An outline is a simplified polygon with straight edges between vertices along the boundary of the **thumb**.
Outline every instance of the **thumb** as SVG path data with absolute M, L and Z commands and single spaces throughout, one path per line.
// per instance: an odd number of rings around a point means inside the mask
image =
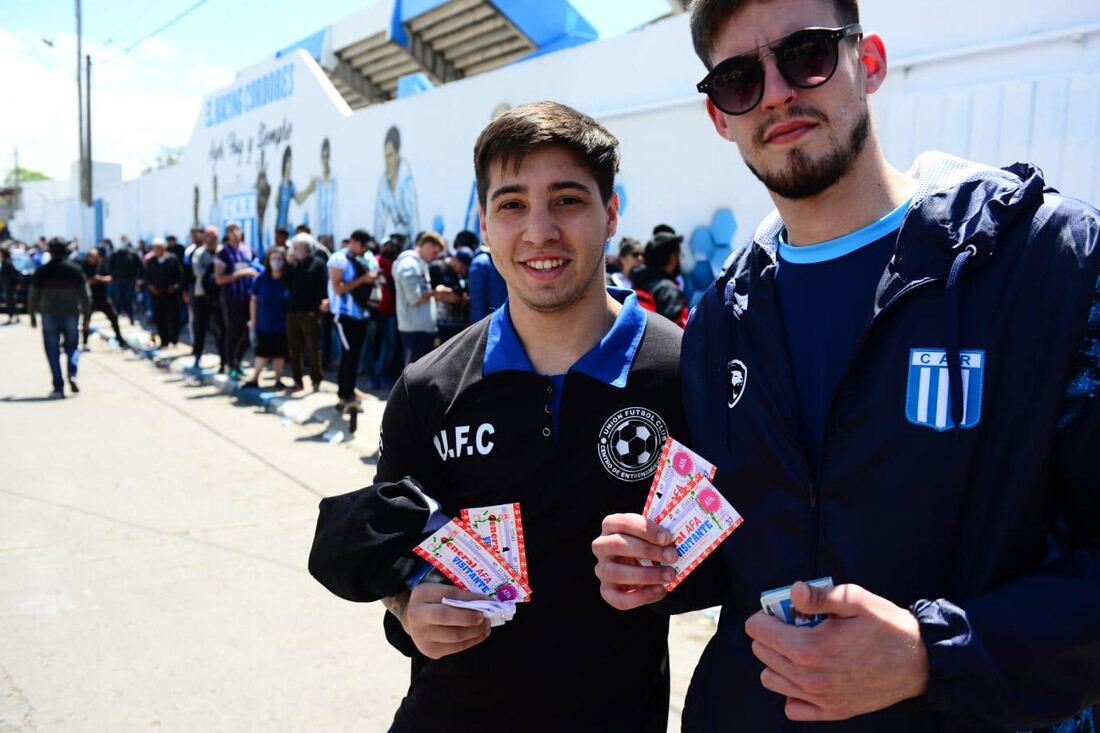
M 800 612 L 809 615 L 824 614 L 844 618 L 860 615 L 863 606 L 858 603 L 860 597 L 865 591 L 857 585 L 846 584 L 828 588 L 819 587 L 800 581 L 791 586 L 791 604 Z

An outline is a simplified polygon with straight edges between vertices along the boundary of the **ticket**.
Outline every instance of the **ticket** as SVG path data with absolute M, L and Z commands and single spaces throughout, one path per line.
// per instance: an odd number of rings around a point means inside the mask
M 743 523 L 743 518 L 718 491 L 704 475 L 698 475 L 686 488 L 675 502 L 667 506 L 655 521 L 673 534 L 673 543 L 679 558 L 669 566 L 675 569 L 676 577 L 664 587 L 670 592 L 679 584 L 737 528 Z
M 828 616 L 823 614 L 810 615 L 802 613 L 792 606 L 790 595 L 792 585 L 761 593 L 761 604 L 763 609 L 768 615 L 776 617 L 788 624 L 801 627 L 813 627 L 825 620 Z M 812 586 L 828 589 L 834 587 L 832 576 L 806 582 Z
M 461 518 L 487 545 L 501 555 L 522 581 L 528 582 L 527 568 L 521 511 L 519 503 L 507 504 L 465 509 L 461 509 Z
M 504 558 L 487 546 L 469 527 L 459 520 L 452 520 L 412 550 L 433 565 L 458 587 L 502 601 L 526 602 L 532 591 L 525 581 L 519 579 Z
M 669 436 L 663 446 L 658 466 L 643 512 L 645 517 L 655 521 L 657 516 L 680 495 L 684 493 L 691 482 L 701 475 L 711 482 L 716 474 L 717 467 Z
M 516 606 L 514 602 L 497 601 L 493 599 L 465 601 L 445 597 L 441 601 L 443 605 L 477 611 L 490 621 L 490 627 L 498 627 L 513 619 L 515 614 Z

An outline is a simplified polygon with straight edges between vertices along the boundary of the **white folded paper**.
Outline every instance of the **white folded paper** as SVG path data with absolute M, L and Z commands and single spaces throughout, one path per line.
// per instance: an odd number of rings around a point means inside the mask
M 467 601 L 458 600 L 444 597 L 441 603 L 452 607 L 469 609 L 480 612 L 485 618 L 489 619 L 491 627 L 498 627 L 513 619 L 516 609 L 516 604 L 512 602 L 498 601 L 490 599 Z

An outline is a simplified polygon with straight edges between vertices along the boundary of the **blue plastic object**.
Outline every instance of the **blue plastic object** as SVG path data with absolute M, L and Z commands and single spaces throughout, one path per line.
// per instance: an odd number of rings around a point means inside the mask
M 436 88 L 429 78 L 423 71 L 399 77 L 397 81 L 397 98 L 403 98 L 410 97 Z
M 716 211 L 712 220 L 711 227 L 711 232 L 715 243 L 719 245 L 729 246 L 733 241 L 738 228 L 736 218 L 732 211 L 724 208 Z
M 444 233 L 445 227 L 445 223 L 444 218 L 442 214 L 438 214 L 433 218 L 432 230 L 441 235 L 445 234 Z
M 712 253 L 715 247 L 713 236 L 710 229 L 705 227 L 697 227 L 693 232 L 690 239 L 690 247 L 693 257 L 697 261 L 709 261 Z

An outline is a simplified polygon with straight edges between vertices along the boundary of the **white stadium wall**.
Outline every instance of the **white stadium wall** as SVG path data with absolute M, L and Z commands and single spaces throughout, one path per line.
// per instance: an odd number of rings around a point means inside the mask
M 687 16 L 681 15 L 628 34 L 561 51 L 443 86 L 428 92 L 351 112 L 315 61 L 300 50 L 241 72 L 236 83 L 207 97 L 180 164 L 99 193 L 104 202 L 103 235 L 141 237 L 170 233 L 184 238 L 190 225 L 250 219 L 269 243 L 279 210 L 280 169 L 286 148 L 292 149 L 290 178 L 300 199 L 285 206 L 288 225 L 308 222 L 318 235 L 319 190 L 304 196 L 311 180 L 321 174 L 321 141 L 329 140 L 338 238 L 359 227 L 384 235 L 398 229 L 441 228 L 448 239 L 465 227 L 473 178 L 471 146 L 497 107 L 550 98 L 575 107 L 601 120 L 622 142 L 621 186 L 626 202 L 619 234 L 645 239 L 655 223 L 664 222 L 686 233 L 708 226 L 717 210 L 730 209 L 738 225 L 731 238 L 740 242 L 772 207 L 766 193 L 741 162 L 737 150 L 714 133 L 694 86 L 705 71 L 691 49 Z M 921 4 L 863 0 L 863 28 L 882 33 L 891 63 L 887 84 L 873 99 L 874 116 L 889 160 L 903 169 L 923 150 L 937 149 L 999 166 L 1022 160 L 1038 163 L 1053 186 L 1095 205 L 1100 197 L 1100 4 L 1061 0 L 1039 4 L 1024 1 L 963 3 L 933 0 Z M 409 176 L 415 189 L 415 221 L 401 226 L 390 218 L 376 227 L 376 207 L 384 173 L 384 141 L 391 126 L 400 131 L 399 189 Z M 270 190 L 262 222 L 258 221 L 257 190 L 262 169 Z M 397 214 L 412 208 L 409 196 L 388 195 Z M 729 224 L 716 233 L 719 250 L 729 247 Z M 212 208 L 213 176 L 217 175 L 220 213 Z M 196 218 L 192 199 L 197 186 L 199 206 Z

